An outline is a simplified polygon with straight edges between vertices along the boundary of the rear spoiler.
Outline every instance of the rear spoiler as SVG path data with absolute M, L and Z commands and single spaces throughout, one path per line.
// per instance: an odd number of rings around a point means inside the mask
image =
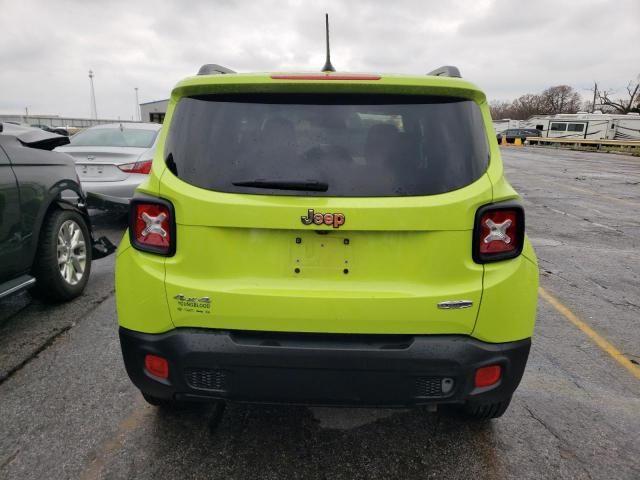
M 59 146 L 65 145 L 71 143 L 68 137 L 36 128 L 31 127 L 4 123 L 0 123 L 0 132 L 9 135 L 13 135 L 23 145 L 27 147 L 45 150 L 52 150 Z

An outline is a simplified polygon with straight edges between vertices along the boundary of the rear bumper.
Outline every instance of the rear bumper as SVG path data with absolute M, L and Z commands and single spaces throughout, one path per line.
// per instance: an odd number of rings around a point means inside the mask
M 337 335 L 226 331 L 203 329 L 179 329 L 161 334 L 146 334 L 120 328 L 120 338 L 126 369 L 133 383 L 143 392 L 158 398 L 190 400 L 222 399 L 250 403 L 269 403 L 403 407 L 423 404 L 462 403 L 468 400 L 494 402 L 510 396 L 518 386 L 524 371 L 531 344 L 530 339 L 507 343 L 489 344 L 466 336 L 450 335 Z M 475 371 L 479 366 L 501 364 L 503 371 L 502 379 L 495 385 L 476 390 L 473 385 Z M 144 356 L 149 353 L 165 357 L 169 363 L 169 379 L 157 379 L 144 370 Z
M 118 181 L 92 181 L 85 179 L 81 181 L 83 189 L 87 194 L 90 207 L 98 208 L 102 205 L 99 204 L 100 199 L 108 205 L 128 205 L 128 201 L 132 198 L 137 187 L 148 178 L 148 175 L 136 174 L 130 174 L 125 179 Z M 97 194 L 92 197 L 91 194 Z

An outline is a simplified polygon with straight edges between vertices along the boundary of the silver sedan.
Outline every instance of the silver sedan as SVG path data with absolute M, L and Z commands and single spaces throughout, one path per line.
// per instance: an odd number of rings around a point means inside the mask
M 71 155 L 76 163 L 76 169 L 84 190 L 90 198 L 100 199 L 101 203 L 127 204 L 137 186 L 147 178 L 162 125 L 152 123 L 111 123 L 88 128 L 70 138 L 70 144 L 55 149 Z

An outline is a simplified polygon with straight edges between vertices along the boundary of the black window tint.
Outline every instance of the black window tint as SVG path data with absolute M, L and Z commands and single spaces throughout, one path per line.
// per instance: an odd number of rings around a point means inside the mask
M 461 188 L 479 178 L 488 166 L 488 147 L 484 122 L 478 105 L 473 101 L 444 97 L 340 95 L 214 95 L 182 98 L 174 111 L 164 153 L 171 165 L 171 171 L 183 180 L 196 186 L 217 191 L 259 194 L 331 196 L 392 196 L 437 194 Z M 311 180 L 328 184 L 327 191 L 287 190 L 234 185 L 259 180 L 269 182 L 307 182 Z
M 550 127 L 550 130 L 553 131 L 566 131 L 567 125 L 566 123 L 552 123 Z
M 583 132 L 585 124 L 581 123 L 569 123 L 568 126 L 567 130 L 573 132 Z

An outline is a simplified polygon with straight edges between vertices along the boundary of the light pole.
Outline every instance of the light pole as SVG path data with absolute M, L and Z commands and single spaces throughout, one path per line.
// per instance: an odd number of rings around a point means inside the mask
M 135 113 L 137 115 L 135 115 L 138 120 L 141 121 L 141 117 L 139 105 L 138 92 L 138 87 L 134 87 L 135 93 L 136 106 Z
M 92 70 L 89 70 L 90 87 L 91 103 L 90 107 L 91 109 L 91 115 L 93 119 L 97 119 L 97 111 L 95 94 L 93 81 L 94 73 Z

